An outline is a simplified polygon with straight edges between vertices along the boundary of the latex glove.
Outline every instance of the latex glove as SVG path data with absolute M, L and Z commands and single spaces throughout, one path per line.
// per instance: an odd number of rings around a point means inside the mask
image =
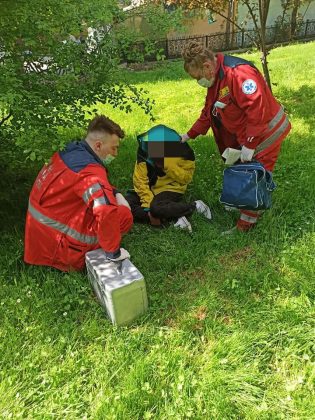
M 128 251 L 123 248 L 120 248 L 120 251 L 121 255 L 117 258 L 107 258 L 111 261 L 116 262 L 121 261 L 125 259 L 129 259 L 130 257 L 130 255 Z
M 151 213 L 150 212 L 148 213 L 150 220 L 150 224 L 153 226 L 160 226 L 161 224 L 161 220 L 158 218 L 153 217 Z
M 181 143 L 185 143 L 186 141 L 190 139 L 190 138 L 187 133 L 185 134 L 180 135 L 181 137 Z
M 245 146 L 242 146 L 240 159 L 242 163 L 243 162 L 247 162 L 252 160 L 255 150 L 256 149 L 250 149 Z
M 121 193 L 117 193 L 115 197 L 116 197 L 116 200 L 118 205 L 122 205 L 127 207 L 131 210 L 130 206 L 128 202 Z

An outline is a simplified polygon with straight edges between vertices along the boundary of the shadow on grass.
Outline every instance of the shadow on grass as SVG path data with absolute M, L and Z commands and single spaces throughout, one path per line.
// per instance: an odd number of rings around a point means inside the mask
M 285 87 L 281 87 L 277 92 L 277 97 L 281 99 L 282 102 L 285 106 L 287 112 L 294 117 L 297 117 L 306 120 L 312 130 L 310 133 L 311 136 L 314 136 L 315 121 L 314 117 L 315 109 L 315 88 L 309 85 L 305 84 L 298 88 L 299 89 Z
M 0 174 L 0 233 L 7 232 L 14 230 L 23 231 L 28 201 L 28 197 L 34 181 L 41 166 L 42 165 L 37 165 L 33 168 L 22 166 L 13 169 L 8 167 L 2 162 L 0 157 L 0 163 L 1 167 Z

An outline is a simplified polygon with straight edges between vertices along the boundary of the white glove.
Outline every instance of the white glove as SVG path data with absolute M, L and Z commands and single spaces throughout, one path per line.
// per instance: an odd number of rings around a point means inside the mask
M 121 255 L 117 258 L 107 258 L 111 261 L 116 262 L 121 261 L 125 259 L 129 259 L 130 257 L 130 255 L 128 251 L 123 248 L 120 248 L 120 251 Z
M 128 202 L 121 193 L 117 193 L 115 197 L 116 197 L 117 204 L 120 205 L 125 206 L 129 208 L 131 210 L 130 206 Z
M 186 141 L 190 139 L 190 138 L 187 133 L 185 134 L 180 135 L 181 137 L 181 143 L 185 143 Z
M 242 163 L 243 162 L 251 161 L 253 157 L 255 150 L 256 149 L 250 149 L 245 146 L 242 146 L 240 159 Z

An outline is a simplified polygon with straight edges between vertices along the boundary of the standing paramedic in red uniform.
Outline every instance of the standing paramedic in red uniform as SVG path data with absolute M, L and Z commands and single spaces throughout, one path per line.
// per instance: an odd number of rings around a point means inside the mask
M 282 142 L 292 128 L 283 109 L 273 96 L 262 75 L 252 63 L 236 57 L 220 54 L 216 54 L 196 42 L 192 41 L 183 50 L 184 67 L 191 77 L 197 80 L 198 84 L 207 89 L 205 105 L 199 118 L 187 133 L 182 136 L 182 142 L 195 138 L 199 135 L 205 135 L 211 126 L 217 145 L 221 154 L 229 147 L 241 150 L 241 162 L 247 162 L 254 159 L 262 163 L 267 170 L 272 171 L 278 158 Z M 255 226 L 259 216 L 259 212 L 242 210 L 236 228 L 241 231 L 246 231 Z
M 130 257 L 128 252 L 120 247 L 121 236 L 130 230 L 133 220 L 129 205 L 123 197 L 108 181 L 106 164 L 117 156 L 120 138 L 124 138 L 124 132 L 116 123 L 104 116 L 97 116 L 90 122 L 85 140 L 69 143 L 65 150 L 54 154 L 48 164 L 43 167 L 36 179 L 30 194 L 28 210 L 26 220 L 24 261 L 30 264 L 51 266 L 63 271 L 84 269 L 86 252 L 102 247 L 108 258 L 115 261 Z

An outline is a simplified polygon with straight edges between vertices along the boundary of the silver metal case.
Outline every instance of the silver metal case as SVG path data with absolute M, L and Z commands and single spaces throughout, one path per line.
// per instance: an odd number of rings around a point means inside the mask
M 120 326 L 129 324 L 139 316 L 146 312 L 148 304 L 145 281 L 139 270 L 133 265 L 129 259 L 118 262 L 109 261 L 102 249 L 97 249 L 86 254 L 86 264 L 89 279 L 97 297 L 100 303 L 105 310 L 108 316 L 114 325 Z

